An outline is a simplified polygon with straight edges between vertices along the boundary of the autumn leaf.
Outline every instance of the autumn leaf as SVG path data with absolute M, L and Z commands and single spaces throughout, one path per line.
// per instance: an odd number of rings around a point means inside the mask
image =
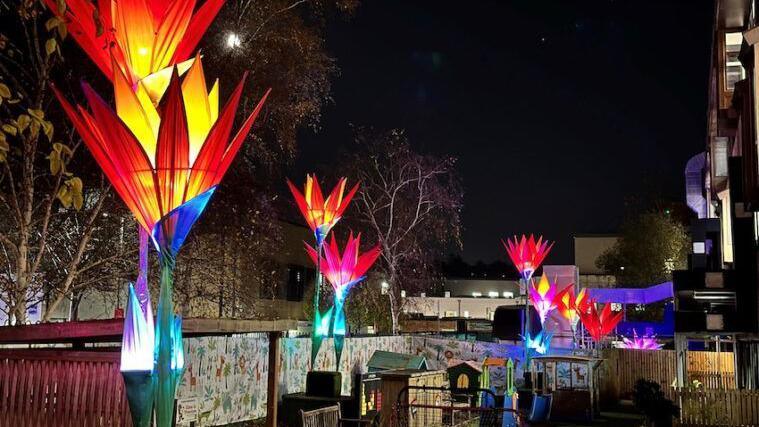
M 18 122 L 16 126 L 20 132 L 22 132 L 27 129 L 31 122 L 31 118 L 29 115 L 25 114 L 21 114 L 18 118 L 16 122 Z
M 11 96 L 11 92 L 8 86 L 2 83 L 0 83 L 0 97 L 5 98 L 10 98 Z
M 14 136 L 17 135 L 17 130 L 15 126 L 6 123 L 2 125 L 2 129 L 4 132 Z
M 46 41 L 45 46 L 46 54 L 49 56 L 56 51 L 57 43 L 55 39 L 51 38 Z

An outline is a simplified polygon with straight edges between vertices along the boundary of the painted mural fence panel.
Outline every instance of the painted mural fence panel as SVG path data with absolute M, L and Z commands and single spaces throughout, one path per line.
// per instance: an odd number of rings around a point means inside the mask
M 342 394 L 347 395 L 351 393 L 352 378 L 354 374 L 365 373 L 368 361 L 376 350 L 382 350 L 406 354 L 413 353 L 412 338 L 408 336 L 377 336 L 373 337 L 356 337 L 346 338 L 339 370 L 342 374 Z M 306 337 L 286 338 L 282 340 L 281 345 L 279 392 L 285 394 L 301 392 L 305 391 L 306 376 L 310 363 L 311 339 Z M 322 343 L 321 349 L 316 360 L 314 370 L 323 371 L 335 371 L 335 362 L 334 341 L 326 338 Z
M 186 370 L 177 392 L 178 410 L 188 422 L 194 419 L 203 425 L 213 426 L 265 417 L 266 413 L 268 362 L 268 338 L 266 334 L 254 333 L 225 336 L 214 336 L 185 338 Z
M 131 418 L 128 411 L 122 378 L 119 370 L 120 354 L 116 353 L 48 350 L 0 350 L 0 426 L 79 426 L 84 425 L 131 426 Z

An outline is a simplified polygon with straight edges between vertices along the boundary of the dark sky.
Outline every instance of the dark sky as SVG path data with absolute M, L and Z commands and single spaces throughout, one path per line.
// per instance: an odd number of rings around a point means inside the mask
M 316 168 L 352 139 L 349 123 L 385 128 L 405 128 L 413 145 L 421 151 L 456 154 L 465 188 L 464 259 L 489 261 L 504 257 L 498 238 L 516 233 L 540 233 L 557 243 L 547 263 L 571 263 L 572 234 L 615 231 L 623 214 L 624 197 L 641 193 L 650 182 L 664 195 L 680 201 L 683 193 L 683 168 L 688 158 L 704 148 L 707 87 L 713 4 L 706 0 L 505 1 L 364 0 L 352 21 L 330 23 L 327 42 L 330 53 L 336 57 L 342 74 L 334 81 L 334 104 L 325 108 L 321 132 L 302 135 L 297 169 Z

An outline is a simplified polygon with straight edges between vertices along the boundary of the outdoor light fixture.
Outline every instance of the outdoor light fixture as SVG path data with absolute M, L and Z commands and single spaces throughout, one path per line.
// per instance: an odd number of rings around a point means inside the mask
M 313 367 L 324 338 L 329 336 L 330 330 L 329 324 L 333 316 L 331 308 L 322 314 L 320 307 L 320 293 L 323 282 L 321 265 L 323 244 L 327 235 L 341 217 L 358 188 L 358 184 L 354 186 L 345 197 L 343 196 L 347 182 L 346 178 L 341 178 L 328 197 L 324 199 L 317 177 L 309 174 L 306 179 L 306 183 L 302 194 L 288 179 L 287 184 L 303 217 L 314 234 L 317 254 L 316 260 L 317 280 L 315 287 L 313 307 L 314 313 L 314 318 L 312 330 L 311 365 Z
M 472 297 L 473 297 L 477 298 L 482 296 L 482 293 L 480 292 L 472 292 Z
M 232 49 L 237 48 L 241 46 L 241 39 L 236 33 L 232 32 L 233 33 L 229 33 L 226 39 L 226 43 L 228 48 Z
M 305 245 L 307 252 L 313 261 L 320 265 L 321 271 L 332 286 L 334 293 L 334 305 L 331 309 L 333 314 L 332 329 L 332 335 L 335 341 L 336 365 L 339 366 L 346 333 L 346 326 L 344 306 L 347 295 L 352 288 L 365 279 L 365 273 L 376 260 L 380 253 L 379 245 L 374 247 L 363 254 L 359 255 L 360 239 L 360 233 L 355 238 L 351 233 L 341 255 L 336 241 L 333 235 L 328 244 L 323 246 L 323 256 L 317 253 L 317 250 L 308 245 Z

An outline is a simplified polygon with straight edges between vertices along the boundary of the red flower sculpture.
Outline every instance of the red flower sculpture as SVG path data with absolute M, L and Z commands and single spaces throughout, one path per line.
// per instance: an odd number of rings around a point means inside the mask
M 125 115 L 127 122 L 119 116 L 84 82 L 83 89 L 88 100 L 92 113 L 79 106 L 75 108 L 56 90 L 56 95 L 85 143 L 120 196 L 142 227 L 156 235 L 154 226 L 171 212 L 196 197 L 205 194 L 220 182 L 246 137 L 262 107 L 268 93 L 264 96 L 232 140 L 228 144 L 245 77 L 239 84 L 218 117 L 213 114 L 205 118 L 192 113 L 200 105 L 213 104 L 202 78 L 202 66 L 198 57 L 181 86 L 178 75 L 174 73 L 160 109 L 160 117 L 152 123 L 156 126 L 155 141 L 148 137 L 139 137 L 139 128 Z M 160 232 L 170 242 L 176 229 L 187 227 L 179 220 L 165 221 L 165 229 Z M 128 90 L 119 91 L 117 82 L 116 87 L 117 98 L 132 96 L 133 108 L 137 111 L 151 103 L 140 103 L 133 92 Z M 204 132 L 196 133 L 192 132 L 199 122 L 208 122 Z M 126 78 L 116 69 L 116 80 Z
M 528 238 L 523 234 L 519 240 L 515 235 L 512 239 L 502 240 L 502 243 L 517 270 L 525 281 L 529 280 L 542 263 L 554 244 L 542 240 L 542 235 L 536 242 L 532 233 Z
M 360 232 L 355 238 L 351 233 L 341 256 L 335 237 L 331 238 L 328 244 L 324 246 L 324 253 L 321 264 L 321 271 L 325 276 L 334 289 L 336 298 L 340 303 L 344 302 L 345 298 L 352 287 L 364 279 L 364 275 L 376 260 L 380 253 L 379 245 L 360 255 L 359 256 Z M 305 243 L 306 250 L 313 261 L 317 263 L 317 250 Z
M 343 197 L 347 182 L 346 178 L 341 178 L 328 197 L 325 200 L 316 176 L 308 175 L 303 194 L 288 180 L 287 183 L 300 210 L 308 225 L 315 234 L 317 246 L 321 245 L 332 227 L 338 222 L 358 188 L 357 184 Z
M 614 329 L 621 320 L 623 315 L 621 311 L 616 313 L 612 313 L 611 308 L 611 304 L 607 303 L 602 310 L 600 314 L 597 311 L 595 301 L 590 301 L 589 303 L 577 308 L 580 319 L 585 328 L 589 333 L 595 342 L 599 342 Z
M 203 35 L 223 4 L 225 0 L 208 0 L 195 11 L 197 0 L 68 0 L 61 2 L 54 0 L 44 0 L 49 8 L 60 18 L 65 20 L 69 33 L 109 79 L 114 78 L 113 60 L 119 66 L 132 84 L 162 70 L 160 74 L 152 75 L 151 79 L 161 78 L 167 85 L 172 70 L 167 68 L 189 58 Z M 59 3 L 66 6 L 59 10 Z

